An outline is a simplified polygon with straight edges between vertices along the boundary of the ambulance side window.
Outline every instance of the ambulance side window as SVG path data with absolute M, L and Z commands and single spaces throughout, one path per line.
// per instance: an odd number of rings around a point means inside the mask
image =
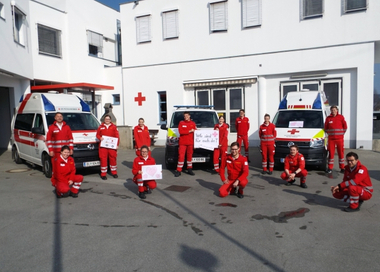
M 37 115 L 34 122 L 33 128 L 39 128 L 41 132 L 41 134 L 45 134 L 44 130 L 44 126 L 43 119 L 41 114 L 37 114 Z
M 14 128 L 16 129 L 28 131 L 31 131 L 34 117 L 34 113 L 30 113 L 32 114 L 19 114 L 17 115 Z

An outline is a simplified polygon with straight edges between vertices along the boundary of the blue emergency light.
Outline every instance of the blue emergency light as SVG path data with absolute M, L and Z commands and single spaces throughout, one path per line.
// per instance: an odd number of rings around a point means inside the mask
M 45 110 L 46 111 L 55 111 L 55 107 L 52 102 L 48 100 L 45 96 L 46 95 L 41 94 L 41 98 L 42 98 Z

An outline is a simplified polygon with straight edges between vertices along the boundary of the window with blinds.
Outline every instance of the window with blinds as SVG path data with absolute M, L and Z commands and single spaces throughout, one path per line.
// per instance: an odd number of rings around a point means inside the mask
M 165 12 L 162 13 L 163 23 L 163 38 L 165 39 L 178 38 L 179 34 L 178 27 L 178 10 L 174 10 Z
M 261 24 L 261 0 L 242 0 L 242 24 L 243 28 L 246 28 L 256 26 L 260 26 Z
M 14 41 L 22 45 L 25 45 L 25 38 L 26 32 L 25 34 L 26 28 L 25 23 L 26 19 L 26 15 L 20 10 L 17 8 L 18 7 L 12 6 L 12 13 L 13 27 L 13 31 Z
M 365 10 L 367 9 L 367 0 L 344 0 L 344 12 L 351 12 Z
M 310 18 L 321 17 L 323 16 L 323 0 L 301 0 L 301 14 L 302 19 L 306 19 Z
M 100 34 L 89 30 L 87 30 L 87 36 L 89 48 L 89 55 L 100 57 L 104 56 L 103 55 L 103 35 Z
M 38 27 L 38 37 L 39 53 L 44 54 L 60 57 L 61 57 L 61 31 L 48 27 L 38 24 L 37 29 Z
M 137 43 L 151 42 L 151 17 L 150 15 L 146 15 L 144 16 L 136 17 L 136 33 Z
M 226 31 L 227 31 L 227 20 L 228 16 L 227 9 L 227 1 L 223 1 L 223 2 L 210 3 L 210 28 L 211 32 Z

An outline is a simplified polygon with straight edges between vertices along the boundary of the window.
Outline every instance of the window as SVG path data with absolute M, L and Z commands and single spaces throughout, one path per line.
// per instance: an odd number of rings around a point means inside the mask
M 344 0 L 344 12 L 349 12 L 365 10 L 367 9 L 367 0 Z
M 39 53 L 56 56 L 60 57 L 61 55 L 61 31 L 41 25 L 38 25 L 38 37 L 39 49 Z
M 87 30 L 87 36 L 89 47 L 89 55 L 100 57 L 103 57 L 103 35 L 99 34 L 89 30 Z
M 282 100 L 282 99 L 287 93 L 295 91 L 299 91 L 299 83 L 297 82 L 291 82 L 289 83 L 281 83 L 280 85 L 281 89 L 280 94 L 280 100 Z
M 34 113 L 29 113 L 31 114 L 19 114 L 17 115 L 15 123 L 14 128 L 17 129 L 28 131 L 31 131 L 32 126 L 34 117 Z
M 113 105 L 120 105 L 120 94 L 114 94 L 112 95 L 113 97 Z
M 167 120 L 167 106 L 166 91 L 161 91 L 163 92 L 158 92 L 159 110 L 159 118 L 160 116 L 159 124 L 166 124 Z
M 325 92 L 329 105 L 337 105 L 339 108 L 339 112 L 342 113 L 341 93 L 341 82 L 340 78 L 335 80 L 330 80 L 322 81 L 321 87 L 324 92 Z
M 301 0 L 301 5 L 302 19 L 306 19 L 310 18 L 321 17 L 323 14 L 323 0 Z
M 4 7 L 3 3 L 0 2 L 0 18 L 5 19 L 5 14 Z
M 37 114 L 35 118 L 33 128 L 39 128 L 41 132 L 42 135 L 46 134 L 45 133 L 43 119 L 41 114 Z
M 210 28 L 211 32 L 226 31 L 227 29 L 227 1 L 223 1 L 225 2 L 210 3 Z
M 318 91 L 319 89 L 319 81 L 308 81 L 304 82 L 301 82 L 301 90 Z
M 210 105 L 209 102 L 209 90 L 198 90 L 196 93 L 196 105 Z
M 13 28 L 14 38 L 15 42 L 16 42 L 22 45 L 25 45 L 25 25 L 26 15 L 16 7 L 14 6 L 12 6 L 12 10 Z
M 178 10 L 173 10 L 175 11 L 171 11 L 163 12 L 162 16 L 163 18 L 163 38 L 165 39 L 178 38 L 179 35 L 178 30 Z
M 151 42 L 151 27 L 150 25 L 151 17 L 150 15 L 146 15 L 144 16 L 136 17 L 136 27 L 137 43 Z
M 262 25 L 261 24 L 261 0 L 242 0 L 242 24 L 243 28 Z

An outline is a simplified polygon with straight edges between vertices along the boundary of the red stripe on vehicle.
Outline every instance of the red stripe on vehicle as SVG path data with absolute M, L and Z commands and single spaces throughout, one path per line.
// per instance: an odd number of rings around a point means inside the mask
M 23 101 L 22 101 L 20 106 L 18 110 L 18 114 L 22 113 L 22 112 L 24 109 L 28 100 L 29 100 L 32 94 L 30 92 L 29 95 L 28 93 Z

